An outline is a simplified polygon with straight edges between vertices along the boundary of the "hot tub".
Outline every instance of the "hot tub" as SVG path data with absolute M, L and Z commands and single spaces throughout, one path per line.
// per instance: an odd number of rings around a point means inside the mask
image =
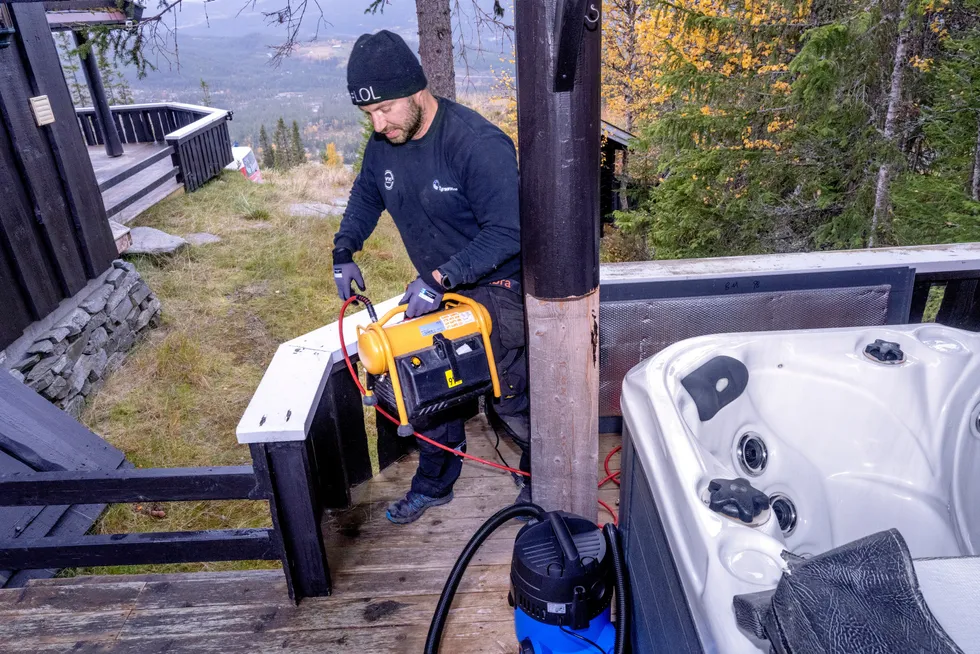
M 902 533 L 914 558 L 975 555 L 980 544 L 980 436 L 980 335 L 931 324 L 808 331 L 716 335 L 682 341 L 632 369 L 623 383 L 624 445 L 621 520 L 634 597 L 635 651 L 754 653 L 768 650 L 736 627 L 732 596 L 775 587 L 784 569 L 782 550 L 808 557 L 892 526 Z M 741 477 L 770 497 L 771 507 L 748 525 L 707 508 L 709 481 Z M 878 340 L 899 343 L 905 359 L 883 363 L 865 353 L 866 346 Z

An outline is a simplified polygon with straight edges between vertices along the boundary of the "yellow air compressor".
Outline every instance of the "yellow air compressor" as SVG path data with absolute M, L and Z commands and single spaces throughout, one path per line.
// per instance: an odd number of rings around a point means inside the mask
M 410 436 L 415 432 L 411 421 L 460 405 L 492 390 L 495 397 L 500 398 L 500 387 L 490 339 L 492 325 L 489 313 L 482 304 L 458 294 L 446 293 L 444 297 L 445 305 L 442 310 L 387 326 L 390 320 L 406 310 L 407 305 L 400 305 L 365 327 L 357 326 L 359 357 L 368 374 L 368 385 L 364 401 L 368 406 L 378 402 L 397 413 L 399 420 L 398 435 Z

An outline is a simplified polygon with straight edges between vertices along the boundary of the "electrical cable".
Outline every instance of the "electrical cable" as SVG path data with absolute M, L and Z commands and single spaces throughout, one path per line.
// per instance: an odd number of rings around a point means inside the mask
M 496 440 L 494 446 L 494 448 L 501 462 L 505 466 L 510 467 L 509 464 L 499 449 L 500 441 L 500 436 L 496 429 L 494 429 Z
M 583 641 L 594 648 L 602 654 L 608 654 L 607 650 L 603 650 L 598 644 L 586 637 L 576 633 L 570 630 L 563 625 L 559 625 L 560 630 L 564 633 L 570 636 L 574 637 Z

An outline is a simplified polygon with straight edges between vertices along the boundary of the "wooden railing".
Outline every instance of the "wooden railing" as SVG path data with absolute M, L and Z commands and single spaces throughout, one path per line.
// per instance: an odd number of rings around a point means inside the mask
M 254 465 L 205 468 L 171 468 L 34 472 L 0 476 L 0 506 L 25 506 L 214 500 L 252 500 L 269 502 L 273 528 L 234 529 L 203 531 L 135 533 L 81 536 L 70 539 L 56 537 L 0 540 L 0 569 L 22 570 L 90 566 L 136 565 L 239 560 L 282 560 L 290 595 L 297 601 L 303 597 L 329 595 L 330 583 L 323 540 L 319 525 L 321 503 L 314 485 L 306 446 L 301 443 L 257 444 L 250 447 Z
M 166 143 L 174 149 L 173 160 L 179 171 L 178 180 L 183 183 L 187 192 L 193 191 L 220 173 L 225 166 L 233 161 L 230 137 L 227 124 L 232 118 L 232 112 L 213 108 L 177 103 L 157 103 L 153 104 L 111 106 L 112 117 L 123 144 L 150 143 Z M 86 143 L 91 146 L 104 144 L 104 133 L 93 108 L 82 108 L 75 111 Z
M 600 430 L 615 431 L 620 427 L 619 390 L 625 372 L 672 342 L 705 333 L 921 322 L 931 287 L 946 285 L 937 321 L 955 327 L 980 330 L 980 244 L 953 245 L 691 260 L 605 264 L 601 267 L 600 350 Z M 326 508 L 342 508 L 351 504 L 351 487 L 371 476 L 360 397 L 342 358 L 336 322 L 280 345 L 236 430 L 240 443 L 308 442 L 319 470 L 316 482 Z M 399 438 L 387 420 L 377 420 L 377 449 L 381 470 L 413 448 L 414 439 Z M 347 347 L 356 364 L 356 326 L 369 320 L 363 311 L 349 315 L 345 321 Z M 397 305 L 397 296 L 375 306 L 379 314 Z

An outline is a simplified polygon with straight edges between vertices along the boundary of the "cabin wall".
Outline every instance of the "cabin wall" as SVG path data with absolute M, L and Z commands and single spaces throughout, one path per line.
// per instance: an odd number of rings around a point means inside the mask
M 117 253 L 98 186 L 78 123 L 42 3 L 13 3 L 6 5 L 17 29 L 11 44 L 0 50 L 0 190 L 0 303 L 0 351 L 18 339 L 30 325 L 42 319 L 108 269 Z M 55 122 L 38 127 L 29 99 L 44 95 L 49 99 Z

